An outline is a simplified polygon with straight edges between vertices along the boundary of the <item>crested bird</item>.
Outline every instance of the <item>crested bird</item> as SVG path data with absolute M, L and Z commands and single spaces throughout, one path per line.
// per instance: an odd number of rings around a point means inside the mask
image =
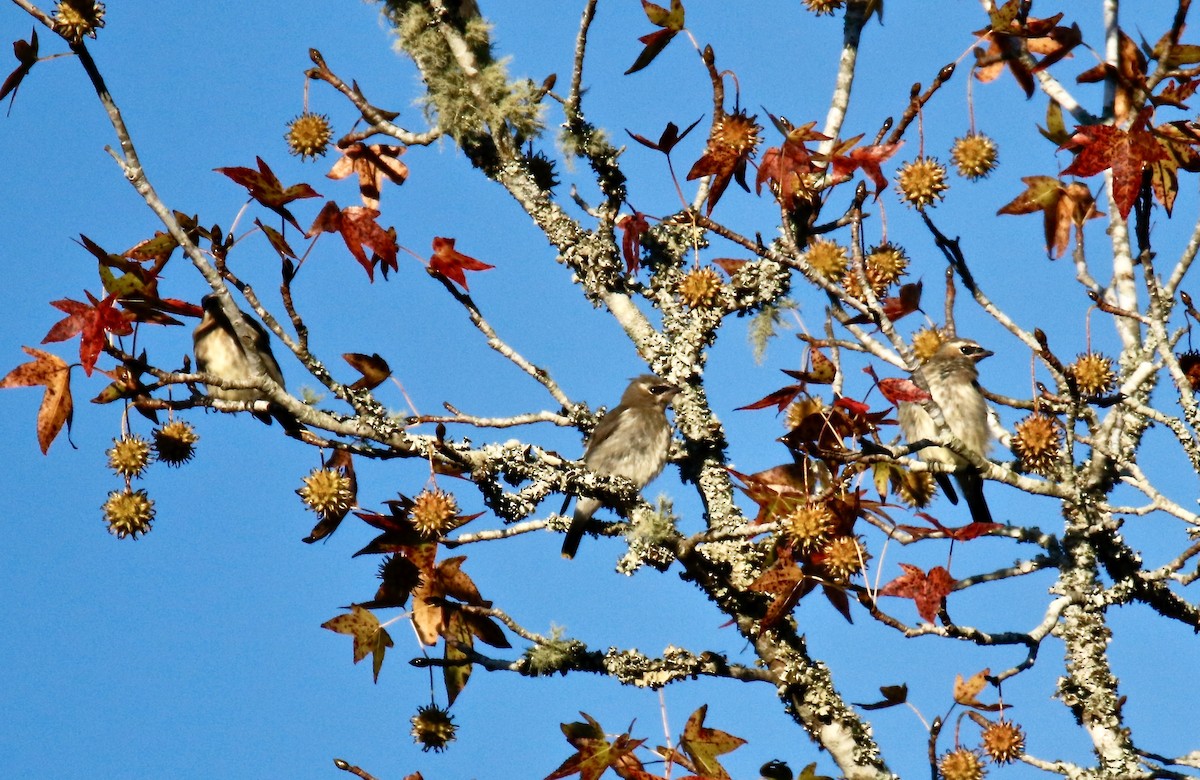
M 978 362 L 994 354 L 971 339 L 951 338 L 940 345 L 938 349 L 913 375 L 913 381 L 932 395 L 932 401 L 940 410 L 946 429 L 970 452 L 982 457 L 986 455 L 991 443 L 987 405 L 978 382 Z M 983 494 L 983 480 L 978 470 L 959 454 L 943 447 L 926 447 L 916 453 L 924 461 L 951 466 L 974 521 L 991 523 L 993 519 Z M 944 439 L 946 434 L 923 404 L 907 402 L 899 406 L 899 422 L 908 442 Z M 952 504 L 958 504 L 958 497 L 947 473 L 935 472 L 934 477 Z
M 627 478 L 640 490 L 660 473 L 666 462 L 671 438 L 671 427 L 665 411 L 679 389 L 655 375 L 646 374 L 634 378 L 624 392 L 618 406 L 607 413 L 595 428 L 586 446 L 582 461 L 595 473 Z M 574 558 L 587 524 L 601 503 L 598 499 L 580 497 L 577 503 L 571 524 L 563 542 L 562 555 L 566 558 Z

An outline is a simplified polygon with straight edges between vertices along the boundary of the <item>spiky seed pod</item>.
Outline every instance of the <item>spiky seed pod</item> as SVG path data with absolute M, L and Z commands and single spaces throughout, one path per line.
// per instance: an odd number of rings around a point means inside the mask
M 305 112 L 290 120 L 285 137 L 290 153 L 305 158 L 314 158 L 325 155 L 333 135 L 328 116 Z
M 184 421 L 176 420 L 152 431 L 155 452 L 158 460 L 172 467 L 178 467 L 191 460 L 195 453 L 195 445 L 199 438 L 191 424 Z
M 955 140 L 951 150 L 951 157 L 959 175 L 974 181 L 987 176 L 996 167 L 998 153 L 996 143 L 985 134 L 972 132 Z
M 350 478 L 339 469 L 325 468 L 316 468 L 303 479 L 303 486 L 296 491 L 308 509 L 316 513 L 323 518 L 344 515 L 354 500 Z
M 804 4 L 808 10 L 816 15 L 831 15 L 844 6 L 844 0 L 803 0 Z
M 938 770 L 942 780 L 980 780 L 986 775 L 986 769 L 981 757 L 974 751 L 961 747 L 945 753 L 938 764 Z
M 1011 763 L 1024 754 L 1025 746 L 1025 736 L 1019 726 L 1009 721 L 1000 720 L 987 726 L 983 731 L 981 739 L 981 747 L 990 760 L 998 764 L 1004 764 Z
M 805 260 L 812 269 L 827 279 L 834 280 L 840 279 L 845 275 L 849 262 L 848 250 L 834 241 L 826 239 L 815 239 L 809 245 L 804 255 Z
M 429 537 L 438 537 L 450 529 L 450 523 L 458 514 L 459 508 L 453 495 L 438 489 L 423 491 L 414 497 L 410 517 L 417 530 L 423 535 Z
M 818 397 L 806 397 L 792 403 L 787 407 L 785 414 L 785 424 L 789 430 L 799 427 L 805 420 L 813 414 L 822 412 L 825 407 L 823 400 Z
M 97 30 L 105 26 L 104 18 L 105 7 L 102 3 L 89 0 L 60 0 L 55 6 L 53 30 L 72 42 L 77 43 L 85 36 L 95 39 Z
M 1079 355 L 1075 361 L 1067 367 L 1067 371 L 1074 379 L 1077 387 L 1082 395 L 1087 396 L 1103 395 L 1112 389 L 1116 381 L 1116 376 L 1111 359 L 1099 353 L 1090 352 Z
M 904 471 L 897 480 L 896 487 L 897 496 L 908 506 L 916 508 L 922 508 L 928 506 L 935 492 L 935 482 L 933 476 L 930 472 L 922 472 Z
M 411 732 L 415 743 L 421 745 L 423 751 L 429 751 L 442 752 L 455 737 L 456 727 L 450 714 L 433 703 L 419 708 L 417 714 L 411 718 L 412 728 Z
M 682 301 L 690 308 L 710 308 L 716 303 L 722 284 L 720 276 L 710 268 L 693 268 L 684 276 L 679 285 L 679 290 Z
M 113 439 L 113 445 L 106 453 L 108 457 L 109 466 L 117 475 L 128 478 L 138 477 L 150 463 L 151 457 L 151 448 L 147 440 L 138 435 L 131 435 Z
M 1187 378 L 1193 392 L 1200 390 L 1200 353 L 1193 350 L 1189 350 L 1176 356 L 1180 365 Z
M 824 503 L 812 502 L 799 506 L 782 519 L 782 531 L 801 552 L 811 552 L 819 549 L 827 543 L 834 526 L 834 515 Z
M 148 496 L 145 490 L 140 489 L 135 491 L 127 489 L 111 492 L 102 508 L 104 519 L 111 533 L 122 539 L 130 535 L 134 538 L 149 531 L 155 514 L 153 502 Z
M 933 356 L 946 338 L 939 328 L 923 328 L 912 335 L 912 344 L 915 356 L 920 362 L 924 362 Z
M 1062 445 L 1063 429 L 1057 418 L 1039 413 L 1035 413 L 1016 424 L 1011 441 L 1011 447 L 1025 468 L 1035 473 L 1046 475 L 1052 470 L 1056 462 Z
M 526 169 L 536 184 L 541 190 L 550 191 L 560 183 L 558 179 L 554 161 L 545 155 L 541 150 L 535 151 L 530 147 L 523 155 L 523 161 Z
M 748 159 L 762 139 L 759 134 L 762 129 L 754 116 L 750 116 L 744 111 L 739 111 L 732 114 L 726 114 L 716 123 L 711 132 L 706 153 L 716 160 L 729 161 L 731 165 L 735 159 Z
M 908 265 L 909 261 L 902 248 L 889 244 L 870 248 L 864 259 L 865 277 L 876 297 L 882 297 L 890 285 L 898 281 L 903 275 Z M 862 299 L 866 297 L 857 272 L 848 270 L 843 280 L 843 284 L 849 294 L 856 298 Z
M 946 168 L 933 157 L 920 157 L 903 165 L 897 175 L 897 190 L 904 201 L 915 208 L 922 209 L 932 205 L 944 198 L 943 192 L 948 189 Z
M 869 249 L 865 257 L 865 266 L 868 279 L 874 284 L 878 284 L 884 287 L 897 282 L 902 278 L 909 264 L 909 259 L 904 249 L 898 245 L 887 243 Z
M 831 540 L 823 551 L 825 556 L 823 564 L 827 571 L 835 580 L 844 582 L 862 571 L 866 561 L 871 558 L 863 544 L 856 536 L 838 536 Z

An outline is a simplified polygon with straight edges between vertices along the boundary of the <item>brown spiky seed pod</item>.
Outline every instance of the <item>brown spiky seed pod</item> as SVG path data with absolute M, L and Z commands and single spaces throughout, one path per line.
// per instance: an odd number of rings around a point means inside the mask
M 730 163 L 738 159 L 748 159 L 754 152 L 761 139 L 760 132 L 762 128 L 757 122 L 755 116 L 750 116 L 744 111 L 739 111 L 732 114 L 726 114 L 717 121 L 711 132 L 706 153 L 716 160 L 726 161 Z
M 804 259 L 812 269 L 827 279 L 836 280 L 840 279 L 845 275 L 849 262 L 848 250 L 834 241 L 826 239 L 815 239 L 809 245 L 804 255 Z
M 184 421 L 176 420 L 152 431 L 155 452 L 158 460 L 172 467 L 178 467 L 191 460 L 195 453 L 195 445 L 199 438 L 191 424 Z
M 946 338 L 939 328 L 923 328 L 915 333 L 912 338 L 912 344 L 915 356 L 920 362 L 924 362 L 933 356 Z
M 897 496 L 908 506 L 916 508 L 923 508 L 929 505 L 935 492 L 935 482 L 933 476 L 930 472 L 915 472 L 906 470 L 900 475 L 895 484 Z
M 682 301 L 690 308 L 710 308 L 717 300 L 722 284 L 720 276 L 710 268 L 693 268 L 684 276 L 679 285 L 679 290 Z
M 1193 392 L 1200 391 L 1200 353 L 1193 350 L 1189 350 L 1176 356 L 1178 360 L 1181 368 L 1185 374 Z
M 989 724 L 983 731 L 981 739 L 981 746 L 984 752 L 994 763 L 1001 764 L 1011 763 L 1024 754 L 1025 746 L 1025 736 L 1019 726 L 1011 722 L 1003 720 Z
M 810 415 L 822 412 L 825 407 L 824 402 L 821 398 L 813 396 L 801 399 L 793 402 L 787 407 L 784 418 L 785 424 L 789 430 L 799 427 Z
M 1074 379 L 1079 392 L 1085 396 L 1094 396 L 1106 394 L 1113 388 L 1117 379 L 1111 359 L 1099 353 L 1089 352 L 1079 355 L 1075 361 L 1067 367 L 1067 371 Z
M 296 491 L 308 509 L 315 512 L 322 518 L 344 516 L 354 500 L 350 478 L 339 469 L 329 468 L 316 468 L 303 479 L 303 486 Z
M 151 457 L 151 448 L 147 440 L 138 435 L 128 435 L 113 439 L 113 445 L 106 453 L 108 457 L 109 466 L 117 475 L 128 478 L 138 477 L 150 463 Z
M 450 714 L 433 703 L 419 708 L 417 714 L 411 718 L 412 728 L 411 733 L 415 743 L 421 745 L 423 751 L 429 751 L 442 752 L 455 737 L 456 727 Z
M 974 751 L 961 747 L 945 753 L 937 765 L 940 776 L 944 780 L 981 780 L 987 772 L 981 757 Z
M 1015 425 L 1011 446 L 1025 468 L 1035 473 L 1046 475 L 1052 470 L 1058 458 L 1063 438 L 1063 428 L 1057 418 L 1039 413 L 1033 413 Z
M 797 507 L 782 519 L 781 526 L 783 533 L 792 541 L 796 548 L 803 552 L 811 552 L 824 546 L 828 541 L 834 525 L 834 516 L 825 504 L 817 502 L 808 502 Z
M 148 496 L 145 490 L 140 489 L 135 491 L 127 489 L 111 492 L 102 508 L 104 519 L 111 533 L 122 539 L 130 536 L 134 538 L 149 531 L 155 514 L 153 502 Z
M 943 192 L 948 189 L 946 168 L 933 157 L 920 157 L 903 165 L 897 175 L 897 190 L 905 202 L 914 207 L 921 209 L 934 205 L 944 197 Z
M 974 181 L 987 176 L 997 166 L 997 147 L 994 141 L 985 134 L 972 132 L 955 140 L 951 150 L 951 157 L 959 175 Z
M 105 26 L 104 18 L 105 7 L 102 3 L 89 0 L 60 0 L 55 7 L 53 29 L 69 41 L 77 43 L 85 36 L 96 39 L 96 30 Z
M 451 529 L 452 521 L 457 515 L 459 510 L 456 500 L 453 495 L 436 488 L 432 490 L 424 490 L 414 497 L 410 517 L 417 530 L 423 535 L 429 537 L 437 537 Z
M 844 0 L 803 0 L 805 6 L 807 10 L 817 15 L 831 15 L 844 6 Z
M 823 564 L 827 572 L 837 581 L 844 582 L 862 571 L 866 562 L 870 557 L 861 541 L 855 536 L 838 536 L 831 540 L 824 550 L 824 556 Z
M 321 114 L 305 112 L 292 119 L 288 124 L 285 137 L 290 153 L 305 158 L 314 158 L 325 154 L 332 138 L 332 131 L 328 117 Z

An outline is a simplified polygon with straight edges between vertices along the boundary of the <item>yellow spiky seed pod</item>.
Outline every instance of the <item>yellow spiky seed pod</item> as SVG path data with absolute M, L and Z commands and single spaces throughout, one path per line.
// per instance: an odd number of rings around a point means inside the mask
M 923 508 L 929 505 L 936 490 L 933 475 L 929 472 L 923 472 L 903 471 L 896 483 L 896 492 L 901 501 L 910 507 Z
M 69 41 L 77 43 L 85 36 L 95 39 L 97 30 L 105 26 L 104 18 L 105 7 L 102 3 L 89 0 L 60 0 L 55 6 L 53 29 Z
M 1015 425 L 1010 445 L 1025 468 L 1035 473 L 1047 475 L 1052 471 L 1057 461 L 1062 444 L 1063 428 L 1057 418 L 1039 413 L 1033 413 Z
M 997 166 L 998 152 L 995 142 L 985 134 L 972 132 L 955 140 L 951 150 L 951 157 L 959 175 L 974 181 L 985 177 Z
M 716 303 L 722 286 L 721 278 L 713 269 L 707 268 L 695 268 L 689 271 L 680 282 L 679 291 L 682 301 L 690 308 L 710 308 Z
M 938 328 L 923 328 L 912 335 L 912 344 L 915 355 L 919 362 L 923 362 L 931 358 L 946 339 L 945 335 Z
M 812 552 L 826 545 L 833 530 L 834 516 L 825 504 L 817 502 L 810 502 L 797 507 L 781 520 L 781 529 L 786 537 L 792 541 L 796 548 L 803 552 Z
M 816 15 L 831 15 L 844 6 L 844 0 L 803 0 L 806 9 Z
M 824 401 L 818 397 L 807 397 L 793 402 L 787 407 L 784 417 L 785 424 L 789 430 L 799 427 L 807 418 L 813 414 L 822 412 L 825 407 Z
M 432 750 L 436 752 L 442 752 L 455 737 L 456 727 L 450 714 L 433 703 L 419 708 L 417 714 L 411 718 L 412 728 L 411 733 L 415 743 L 419 744 L 425 752 Z
M 292 119 L 288 124 L 285 137 L 290 153 L 305 158 L 313 158 L 324 155 L 332 138 L 332 131 L 328 117 L 321 114 L 305 112 Z
M 981 757 L 974 751 L 961 747 L 945 753 L 938 764 L 938 770 L 942 780 L 981 780 L 987 773 Z
M 1012 722 L 1002 720 L 997 722 L 989 724 L 983 731 L 981 739 L 981 747 L 990 760 L 998 764 L 1006 764 L 1014 761 L 1024 754 L 1025 748 L 1025 736 L 1020 727 Z
M 135 491 L 127 489 L 111 492 L 102 508 L 104 519 L 111 533 L 121 539 L 147 533 L 150 529 L 155 513 L 153 502 L 148 496 L 145 490 L 140 489 Z
M 885 286 L 898 282 L 903 276 L 909 264 L 909 259 L 904 249 L 896 244 L 886 243 L 869 249 L 864 259 L 868 279 L 874 284 Z
M 844 582 L 861 572 L 865 566 L 865 562 L 871 557 L 867 552 L 865 546 L 856 536 L 839 536 L 832 539 L 823 551 L 825 556 L 822 562 L 827 572 L 837 581 Z
M 172 467 L 178 467 L 191 460 L 195 453 L 195 445 L 199 438 L 191 424 L 184 421 L 173 421 L 152 432 L 155 452 L 158 460 Z
M 139 477 L 149 464 L 151 460 L 151 447 L 147 440 L 138 435 L 127 435 L 113 440 L 113 445 L 107 452 L 109 466 L 117 475 L 127 478 Z
M 339 469 L 327 468 L 315 468 L 310 474 L 303 478 L 303 486 L 296 491 L 307 508 L 323 518 L 341 516 L 346 513 L 354 500 L 350 478 Z
M 1111 359 L 1099 353 L 1090 352 L 1080 354 L 1074 362 L 1067 367 L 1068 374 L 1072 376 L 1080 393 L 1085 396 L 1095 396 L 1105 394 L 1111 390 L 1115 384 L 1117 379 Z
M 919 210 L 935 204 L 944 198 L 944 191 L 948 189 L 946 168 L 933 157 L 920 157 L 901 166 L 897 176 L 897 190 L 905 202 Z
M 826 239 L 815 239 L 809 245 L 804 255 L 804 259 L 812 269 L 825 278 L 832 280 L 839 280 L 845 275 L 849 262 L 848 250 L 834 241 Z
M 410 517 L 417 530 L 423 535 L 429 537 L 437 537 L 451 529 L 451 521 L 458 515 L 459 509 L 455 497 L 451 494 L 438 489 L 423 491 L 414 497 Z

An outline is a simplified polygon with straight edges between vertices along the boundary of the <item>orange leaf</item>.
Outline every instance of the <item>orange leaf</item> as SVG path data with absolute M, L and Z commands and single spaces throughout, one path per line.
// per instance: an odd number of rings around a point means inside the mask
M 703 705 L 689 716 L 680 740 L 680 746 L 689 756 L 697 774 L 717 780 L 729 780 L 730 776 L 717 760 L 717 756 L 728 753 L 745 744 L 746 740 L 716 729 L 706 728 L 703 724 L 707 711 L 707 705 Z
M 24 351 L 36 360 L 17 366 L 0 381 L 0 388 L 22 387 L 41 385 L 46 387 L 37 418 L 37 435 L 41 451 L 46 455 L 50 445 L 65 424 L 69 429 L 73 411 L 73 403 L 70 391 L 70 367 L 62 360 L 53 354 L 29 347 L 23 347 Z
M 464 290 L 469 289 L 464 271 L 480 271 L 494 268 L 494 266 L 482 262 L 458 252 L 455 248 L 455 238 L 434 237 L 432 244 L 434 253 L 429 263 L 429 269 L 460 285 Z
M 369 654 L 373 655 L 373 675 L 376 683 L 386 650 L 395 644 L 374 614 L 358 605 L 352 605 L 351 612 L 334 617 L 320 626 L 338 633 L 348 634 L 353 637 L 353 658 L 355 665 Z
M 328 201 L 319 213 L 306 235 L 311 237 L 321 232 L 339 233 L 351 253 L 367 272 L 373 282 L 375 264 L 379 262 L 385 280 L 389 271 L 398 269 L 397 253 L 399 248 L 393 232 L 382 228 L 376 221 L 380 211 L 357 206 L 346 207 L 340 210 L 334 201 Z M 370 249 L 373 253 L 371 258 L 366 257 L 365 249 Z
M 900 563 L 905 573 L 887 584 L 879 591 L 882 596 L 896 596 L 913 599 L 923 620 L 933 623 L 941 606 L 943 600 L 950 591 L 955 582 L 947 570 L 940 566 L 930 570 L 927 574 L 919 568 L 910 564 Z
M 353 173 L 358 176 L 360 193 L 364 207 L 378 209 L 381 189 L 385 179 L 399 185 L 406 180 L 409 174 L 409 168 L 398 159 L 406 151 L 406 147 L 393 145 L 367 145 L 360 143 L 355 143 L 341 150 L 342 156 L 334 165 L 326 177 L 334 180 L 345 178 Z

